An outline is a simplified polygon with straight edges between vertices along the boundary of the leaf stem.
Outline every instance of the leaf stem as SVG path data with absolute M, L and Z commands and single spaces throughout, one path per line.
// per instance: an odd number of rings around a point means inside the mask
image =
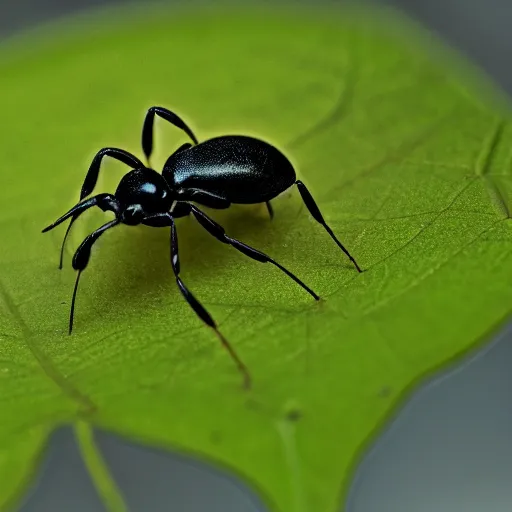
M 94 434 L 90 424 L 82 420 L 78 420 L 73 424 L 76 441 L 90 476 L 106 508 L 110 512 L 127 512 L 127 508 L 122 495 L 110 473 L 108 468 L 94 440 Z
M 286 466 L 288 467 L 290 479 L 290 488 L 292 494 L 293 512 L 307 512 L 306 501 L 302 479 L 300 460 L 297 449 L 295 432 L 296 428 L 295 425 L 286 420 L 280 420 L 277 425 L 277 429 L 282 442 Z

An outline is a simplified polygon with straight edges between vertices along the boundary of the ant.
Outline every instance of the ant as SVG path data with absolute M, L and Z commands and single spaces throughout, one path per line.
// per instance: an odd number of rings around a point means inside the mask
M 270 201 L 290 187 L 296 185 L 304 203 L 315 220 L 320 223 L 338 246 L 353 263 L 358 272 L 362 272 L 355 260 L 336 237 L 325 221 L 311 194 L 302 181 L 296 179 L 296 173 L 290 161 L 274 146 L 256 138 L 240 135 L 227 135 L 212 138 L 200 143 L 192 131 L 180 117 L 166 108 L 153 106 L 147 111 L 142 130 L 142 148 L 148 163 L 147 167 L 134 155 L 124 150 L 111 147 L 101 149 L 94 157 L 87 173 L 81 190 L 79 203 L 45 229 L 43 233 L 52 229 L 71 217 L 61 248 L 59 268 L 62 268 L 64 247 L 72 225 L 83 212 L 94 206 L 115 213 L 115 219 L 101 226 L 85 238 L 76 251 L 72 260 L 73 268 L 78 271 L 72 297 L 69 322 L 69 335 L 72 331 L 76 297 L 81 274 L 88 265 L 92 246 L 104 232 L 121 223 L 132 226 L 141 224 L 153 227 L 170 227 L 171 263 L 178 287 L 184 298 L 204 323 L 213 330 L 243 375 L 245 387 L 250 387 L 251 379 L 247 368 L 218 328 L 213 318 L 189 290 L 181 279 L 177 232 L 175 219 L 192 214 L 202 227 L 219 241 L 229 245 L 258 262 L 273 264 L 292 279 L 316 300 L 320 297 L 290 271 L 262 252 L 226 234 L 224 229 L 193 203 L 216 209 L 226 209 L 232 204 L 246 204 L 265 203 L 271 219 L 273 212 Z M 155 114 L 186 133 L 194 143 L 184 143 L 166 161 L 161 174 L 149 167 L 153 144 L 153 129 Z M 122 178 L 114 194 L 102 193 L 85 199 L 95 189 L 102 161 L 106 155 L 128 165 L 132 169 Z

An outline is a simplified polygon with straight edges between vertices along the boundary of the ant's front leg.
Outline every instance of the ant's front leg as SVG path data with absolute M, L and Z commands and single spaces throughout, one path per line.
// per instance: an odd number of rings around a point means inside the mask
M 144 166 L 142 162 L 132 154 L 122 149 L 109 147 L 100 149 L 93 159 L 86 175 L 80 194 L 80 201 L 88 195 L 92 193 L 95 187 L 97 182 L 102 161 L 104 157 L 108 156 L 121 162 L 133 168 L 143 168 Z M 77 216 L 72 216 L 71 221 L 65 233 L 61 248 L 59 268 L 62 269 L 64 248 L 72 226 L 75 221 Z
M 78 271 L 73 292 L 70 311 L 69 324 L 69 334 L 72 334 L 76 298 L 81 274 L 88 264 L 90 258 L 92 246 L 104 232 L 120 223 L 119 219 L 116 218 L 100 227 L 86 237 L 76 251 L 72 261 L 73 268 Z
M 56 227 L 70 217 L 77 218 L 84 212 L 92 207 L 97 206 L 103 210 L 101 211 L 112 211 L 117 215 L 120 210 L 120 206 L 115 196 L 106 193 L 102 194 L 99 194 L 81 202 L 76 205 L 54 222 L 41 231 L 44 233 Z

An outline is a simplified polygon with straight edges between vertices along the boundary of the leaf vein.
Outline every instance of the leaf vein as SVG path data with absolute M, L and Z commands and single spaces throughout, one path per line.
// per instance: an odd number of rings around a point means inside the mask
M 50 359 L 40 348 L 33 339 L 31 332 L 20 313 L 16 305 L 7 291 L 2 281 L 0 279 L 0 295 L 9 312 L 18 324 L 21 330 L 27 347 L 43 372 L 64 394 L 80 405 L 86 413 L 91 413 L 97 408 L 89 397 L 85 395 L 71 384 L 61 372 L 55 367 Z

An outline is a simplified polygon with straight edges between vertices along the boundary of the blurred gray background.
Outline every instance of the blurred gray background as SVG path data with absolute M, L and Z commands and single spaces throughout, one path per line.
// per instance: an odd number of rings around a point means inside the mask
M 512 325 L 503 330 L 489 346 L 467 358 L 451 370 L 424 384 L 410 399 L 369 451 L 357 472 L 346 508 L 347 512 L 507 512 L 512 511 L 512 371 Z M 235 478 L 194 460 L 138 446 L 104 432 L 97 432 L 97 441 L 131 512 L 175 511 L 184 512 L 253 512 L 266 510 L 256 495 Z M 384 2 L 397 6 L 468 56 L 484 70 L 510 95 L 512 91 L 512 71 L 509 64 L 512 51 L 512 2 L 508 0 L 388 0 Z M 23 512 L 102 512 L 104 508 L 88 476 L 69 428 L 54 433 L 38 475 L 19 510 Z M 1 0 L 0 5 L 0 39 L 47 21 L 103 5 L 129 3 L 119 0 Z

